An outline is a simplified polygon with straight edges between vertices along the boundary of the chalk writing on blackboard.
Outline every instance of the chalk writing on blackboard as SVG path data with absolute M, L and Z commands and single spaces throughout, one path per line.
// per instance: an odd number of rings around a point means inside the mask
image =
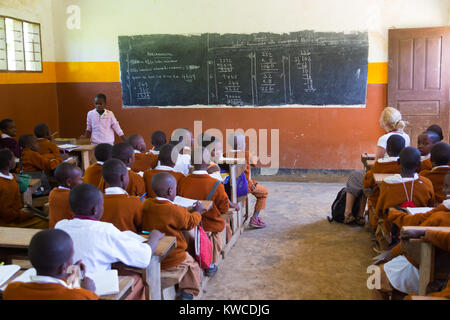
M 368 43 L 367 33 L 340 33 L 305 31 L 282 34 L 265 33 L 245 34 L 160 35 L 128 36 L 119 37 L 120 66 L 123 98 L 123 106 L 189 106 L 194 105 L 261 106 L 275 106 L 295 104 L 304 105 L 358 105 L 365 104 L 366 99 Z

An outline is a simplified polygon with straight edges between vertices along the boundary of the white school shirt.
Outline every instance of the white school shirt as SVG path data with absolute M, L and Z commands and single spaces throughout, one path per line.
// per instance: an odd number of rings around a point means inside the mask
M 377 146 L 384 148 L 386 151 L 387 147 L 387 141 L 389 138 L 391 136 L 395 134 L 402 136 L 405 140 L 405 147 L 411 146 L 410 145 L 410 139 L 409 135 L 402 131 L 394 131 L 392 132 L 386 133 L 386 134 L 382 136 L 378 139 Z
M 121 262 L 128 266 L 139 268 L 144 268 L 149 265 L 152 254 L 150 246 L 135 239 L 122 232 L 110 223 L 98 221 L 81 219 L 76 218 L 71 220 L 65 219 L 60 221 L 55 225 L 55 229 L 59 229 L 68 233 L 72 238 L 74 245 L 74 261 L 82 260 L 86 267 L 86 271 L 90 273 L 95 273 L 111 269 L 111 263 Z

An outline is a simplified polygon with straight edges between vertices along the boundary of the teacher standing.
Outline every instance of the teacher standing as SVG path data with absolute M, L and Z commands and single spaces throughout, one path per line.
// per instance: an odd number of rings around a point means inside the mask
M 95 98 L 95 109 L 88 112 L 87 117 L 87 125 L 85 134 L 79 137 L 82 139 L 89 138 L 91 139 L 91 144 L 97 145 L 103 143 L 114 145 L 114 131 L 125 142 L 125 137 L 123 131 L 120 126 L 112 111 L 106 109 L 106 96 L 103 94 L 98 94 Z

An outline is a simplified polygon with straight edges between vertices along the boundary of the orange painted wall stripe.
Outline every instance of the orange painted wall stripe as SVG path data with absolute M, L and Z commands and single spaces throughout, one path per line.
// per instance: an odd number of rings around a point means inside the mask
M 0 84 L 21 84 L 44 83 L 73 83 L 106 82 L 120 82 L 119 62 L 43 62 L 43 73 L 0 73 Z M 368 63 L 368 71 L 367 84 L 388 84 L 388 62 L 380 62 L 378 63 Z
M 369 63 L 368 66 L 368 74 L 367 83 L 370 84 L 387 84 L 388 82 L 388 63 L 386 62 L 380 62 L 376 63 Z
M 43 62 L 43 72 L 0 72 L 0 84 L 21 84 L 44 83 L 56 83 L 55 64 L 54 62 Z
M 56 78 L 58 83 L 88 82 L 120 82 L 119 62 L 56 62 Z

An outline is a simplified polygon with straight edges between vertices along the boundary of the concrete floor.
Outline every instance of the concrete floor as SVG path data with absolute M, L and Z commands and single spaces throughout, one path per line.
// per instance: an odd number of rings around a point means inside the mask
M 330 207 L 338 192 L 345 185 L 338 183 L 303 183 L 281 182 L 261 182 L 269 191 L 266 210 L 260 215 L 267 225 L 266 229 L 246 229 L 221 266 L 214 278 L 209 281 L 206 292 L 203 296 L 204 300 L 251 299 L 263 300 L 268 299 L 371 299 L 371 293 L 365 285 L 369 275 L 365 272 L 371 262 L 371 258 L 376 255 L 371 249 L 369 233 L 366 228 L 327 222 L 326 218 L 330 213 Z M 251 195 L 250 209 L 254 207 L 254 199 Z

